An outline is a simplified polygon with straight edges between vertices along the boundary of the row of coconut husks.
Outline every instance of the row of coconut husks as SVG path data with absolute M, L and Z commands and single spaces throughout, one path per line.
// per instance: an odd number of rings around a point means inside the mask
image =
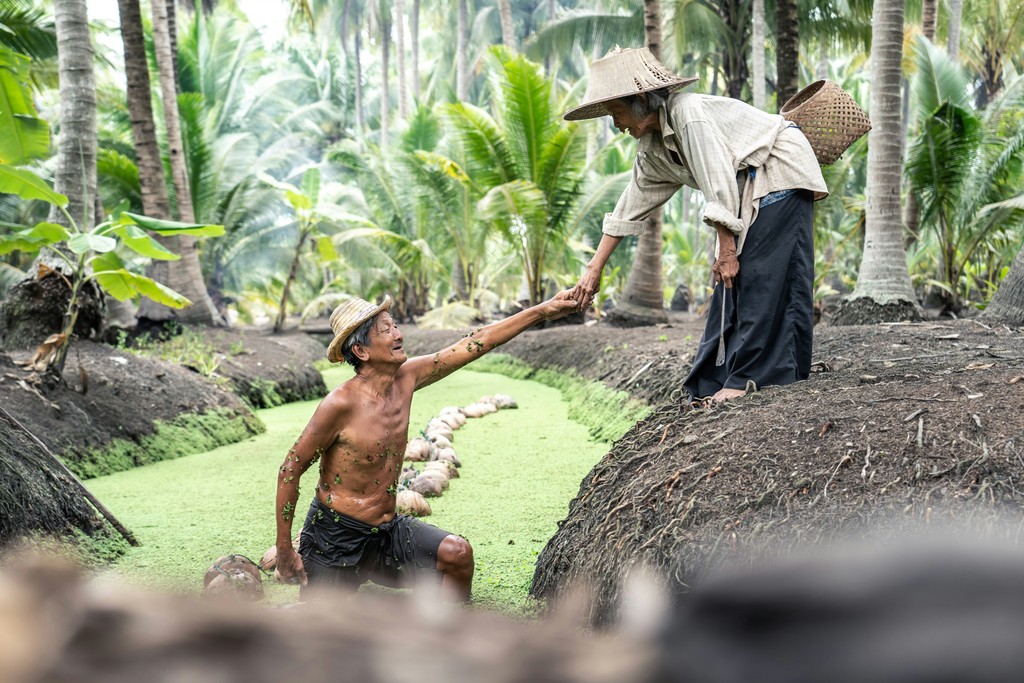
M 431 515 L 431 508 L 426 498 L 440 496 L 448 489 L 450 479 L 459 477 L 460 460 L 453 445 L 454 432 L 466 424 L 468 418 L 479 418 L 502 409 L 517 408 L 517 403 L 511 396 L 500 394 L 482 397 L 475 403 L 462 407 L 451 406 L 443 408 L 437 417 L 432 418 L 419 436 L 409 440 L 405 454 L 405 461 L 424 464 L 420 467 L 410 465 L 403 468 L 399 481 L 396 505 L 399 513 L 420 517 Z

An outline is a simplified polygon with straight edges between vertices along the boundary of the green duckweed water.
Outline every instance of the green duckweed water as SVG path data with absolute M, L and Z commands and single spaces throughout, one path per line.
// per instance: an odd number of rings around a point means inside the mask
M 470 420 L 455 434 L 454 445 L 464 467 L 443 497 L 430 500 L 434 513 L 424 521 L 469 538 L 475 553 L 474 604 L 513 613 L 529 613 L 531 606 L 527 595 L 537 556 L 567 511 L 583 477 L 607 450 L 607 443 L 590 439 L 587 427 L 569 418 L 569 407 L 558 390 L 533 382 L 465 369 L 415 394 L 409 430 L 413 435 L 446 405 L 464 406 L 487 394 L 505 393 L 515 397 L 521 407 Z M 273 513 L 277 468 L 318 403 L 311 401 L 257 411 L 268 431 L 245 441 L 206 452 L 89 480 L 86 485 L 136 534 L 143 547 L 133 548 L 107 573 L 107 577 L 153 588 L 190 592 L 201 592 L 203 572 L 220 556 L 240 552 L 258 562 L 275 537 Z M 265 579 L 264 586 L 272 602 L 296 601 L 298 589 Z M 303 478 L 296 533 L 313 492 L 315 474 L 312 470 Z M 352 373 L 336 367 L 324 373 L 328 387 L 334 387 Z

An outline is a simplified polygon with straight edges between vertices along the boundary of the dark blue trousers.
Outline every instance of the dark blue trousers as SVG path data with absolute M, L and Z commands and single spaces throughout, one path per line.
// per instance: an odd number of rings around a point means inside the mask
M 810 192 L 801 190 L 760 210 L 757 218 L 750 228 L 739 260 L 740 270 L 731 290 L 717 284 L 710 301 L 706 326 L 690 373 L 683 385 L 692 399 L 710 396 L 722 388 L 745 389 L 751 379 L 758 387 L 788 384 L 808 378 L 811 362 L 813 326 L 813 198 Z M 716 366 L 721 331 L 723 296 L 725 300 L 725 363 Z

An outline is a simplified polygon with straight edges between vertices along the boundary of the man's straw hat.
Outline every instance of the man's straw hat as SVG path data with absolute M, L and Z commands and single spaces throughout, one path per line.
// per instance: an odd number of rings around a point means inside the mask
M 364 322 L 384 311 L 389 311 L 392 305 L 391 296 L 385 295 L 383 302 L 377 305 L 358 298 L 351 299 L 338 306 L 332 313 L 330 320 L 330 324 L 335 336 L 329 345 L 327 354 L 330 362 L 340 362 L 344 359 L 343 352 L 343 346 L 346 340 L 355 329 Z
M 647 47 L 628 49 L 615 48 L 604 57 L 591 63 L 589 83 L 581 104 L 563 115 L 565 120 L 580 120 L 608 115 L 604 103 L 617 99 L 662 88 L 679 89 L 698 81 L 698 77 L 680 77 L 672 72 L 656 59 Z

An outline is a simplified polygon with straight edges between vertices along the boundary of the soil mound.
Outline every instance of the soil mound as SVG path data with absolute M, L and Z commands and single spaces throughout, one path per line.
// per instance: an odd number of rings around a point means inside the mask
M 937 527 L 965 527 L 1015 543 L 1024 522 L 1024 412 L 1024 336 L 1021 329 L 966 321 L 816 328 L 813 374 L 809 380 L 787 387 L 768 388 L 731 403 L 694 410 L 683 404 L 681 388 L 703 327 L 695 317 L 676 317 L 669 327 L 611 329 L 602 324 L 529 331 L 500 350 L 535 366 L 569 370 L 626 391 L 658 408 L 621 438 L 583 481 L 564 521 L 539 558 L 531 594 L 550 600 L 580 582 L 593 588 L 592 624 L 613 623 L 624 572 L 640 563 L 657 568 L 679 594 L 722 563 L 754 563 L 767 554 L 822 544 Z M 416 353 L 441 345 L 440 333 L 410 332 Z
M 221 358 L 216 373 L 230 380 L 233 392 L 255 408 L 264 408 L 291 402 L 319 399 L 326 395 L 326 386 L 314 363 L 326 359 L 326 347 L 308 334 L 293 332 L 274 335 L 254 330 L 236 329 L 215 329 L 206 331 L 206 338 L 214 347 Z
M 541 598 L 555 597 L 580 580 L 594 587 L 593 624 L 608 624 L 614 616 L 622 573 L 638 563 L 656 567 L 682 592 L 711 568 L 726 562 L 754 562 L 767 554 L 883 533 L 903 534 L 931 526 L 968 527 L 1015 542 L 1024 519 L 1023 463 L 1024 427 L 1020 409 L 1024 395 L 1024 337 L 1018 329 L 960 322 L 817 329 L 813 377 L 790 387 L 768 389 L 725 405 L 693 409 L 676 401 L 662 406 L 618 441 L 584 481 L 566 519 L 539 558 L 532 593 Z M 687 366 L 672 373 L 671 383 L 681 383 Z

